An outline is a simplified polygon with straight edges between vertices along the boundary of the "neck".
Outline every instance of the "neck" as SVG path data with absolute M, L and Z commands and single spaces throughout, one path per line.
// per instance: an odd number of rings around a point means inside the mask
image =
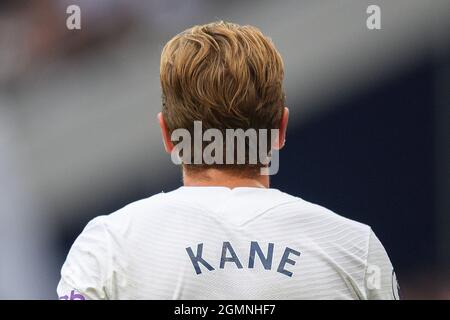
M 184 186 L 218 186 L 227 187 L 231 189 L 238 187 L 248 187 L 269 188 L 269 175 L 262 175 L 258 174 L 254 176 L 246 177 L 248 176 L 241 176 L 223 170 L 213 169 L 206 169 L 199 171 L 191 172 L 187 172 L 187 170 L 183 169 L 183 180 Z

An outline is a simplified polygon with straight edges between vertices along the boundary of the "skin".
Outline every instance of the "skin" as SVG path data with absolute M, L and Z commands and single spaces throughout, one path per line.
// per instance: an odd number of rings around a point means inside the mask
M 200 172 L 190 173 L 188 174 L 183 168 L 183 180 L 184 186 L 218 186 L 227 187 L 231 189 L 238 187 L 248 187 L 269 188 L 270 186 L 269 176 L 257 174 L 250 177 L 241 177 L 219 169 L 205 169 Z M 279 150 L 284 147 L 286 139 L 286 133 L 289 115 L 289 111 L 287 107 L 284 107 L 283 114 L 280 123 L 278 139 L 275 140 L 272 146 L 275 149 Z M 170 138 L 170 134 L 161 112 L 156 115 L 161 129 L 162 138 L 166 152 L 170 154 L 173 150 L 174 146 Z

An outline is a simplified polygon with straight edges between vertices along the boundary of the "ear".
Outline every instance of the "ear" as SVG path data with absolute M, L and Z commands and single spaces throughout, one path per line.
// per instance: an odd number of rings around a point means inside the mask
M 171 136 L 170 135 L 165 121 L 163 117 L 161 112 L 159 112 L 157 116 L 157 117 L 159 124 L 161 130 L 162 138 L 164 145 L 165 149 L 167 153 L 171 153 L 174 147 L 174 146 L 171 140 Z
M 286 134 L 289 116 L 289 109 L 286 107 L 284 107 L 282 116 L 280 121 L 278 138 L 273 144 L 273 148 L 279 150 L 283 148 L 285 144 L 286 138 Z

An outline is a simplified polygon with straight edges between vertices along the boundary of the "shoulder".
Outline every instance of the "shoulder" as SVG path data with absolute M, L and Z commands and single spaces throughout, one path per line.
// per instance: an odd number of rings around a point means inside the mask
M 112 255 L 127 254 L 123 247 L 126 243 L 126 239 L 131 233 L 132 228 L 140 224 L 140 217 L 144 216 L 150 216 L 156 212 L 161 212 L 158 208 L 161 204 L 161 199 L 165 195 L 161 193 L 129 204 L 122 208 L 110 214 L 98 216 L 89 221 L 77 238 L 73 244 L 69 252 L 66 264 L 72 260 L 79 260 L 78 257 L 82 257 L 91 260 L 97 260 L 96 263 L 100 264 L 100 261 L 104 261 L 115 260 Z M 152 215 L 157 216 L 157 214 Z
M 160 194 L 134 202 L 108 215 L 98 216 L 89 221 L 72 245 L 61 270 L 61 279 L 58 288 L 59 297 L 68 295 L 74 289 L 84 297 L 90 299 L 103 299 L 114 296 L 114 278 L 116 282 L 124 274 L 123 270 L 127 270 L 127 236 L 133 225 L 139 225 L 139 220 L 136 224 L 135 218 L 144 213 L 148 214 L 156 210 L 164 194 Z
M 288 194 L 284 194 L 286 198 L 290 198 L 293 200 L 288 202 L 284 206 L 284 208 L 295 216 L 302 217 L 306 219 L 310 219 L 312 221 L 320 221 L 324 222 L 334 223 L 340 226 L 347 227 L 364 233 L 368 236 L 370 232 L 370 227 L 366 224 L 347 218 L 323 206 L 303 199 L 299 197 L 293 196 Z
M 114 212 L 110 213 L 110 214 L 98 216 L 89 221 L 82 233 L 88 232 L 94 229 L 101 230 L 105 233 L 111 235 L 118 235 L 127 233 L 130 227 L 138 221 L 144 216 L 146 217 L 157 216 L 170 202 L 168 198 L 168 194 L 162 192 L 146 198 L 130 203 Z
M 307 234 L 309 238 L 318 244 L 323 244 L 329 246 L 352 250 L 364 259 L 367 254 L 369 241 L 372 231 L 370 226 L 366 224 L 347 218 L 323 206 L 310 202 L 298 197 L 290 196 L 298 201 L 292 201 L 284 205 L 280 210 L 284 219 L 288 221 L 296 228 Z

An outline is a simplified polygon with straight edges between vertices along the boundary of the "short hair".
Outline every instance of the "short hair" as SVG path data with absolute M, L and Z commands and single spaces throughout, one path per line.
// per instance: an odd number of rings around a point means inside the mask
M 282 58 L 270 39 L 262 34 L 256 27 L 219 21 L 190 28 L 172 38 L 164 47 L 162 51 L 160 69 L 160 78 L 162 90 L 162 113 L 170 134 L 176 129 L 183 128 L 193 132 L 194 121 L 202 121 L 203 130 L 214 128 L 223 132 L 227 129 L 278 129 L 284 108 L 285 97 L 283 86 L 284 69 Z M 190 164 L 184 167 L 188 168 L 199 165 Z

